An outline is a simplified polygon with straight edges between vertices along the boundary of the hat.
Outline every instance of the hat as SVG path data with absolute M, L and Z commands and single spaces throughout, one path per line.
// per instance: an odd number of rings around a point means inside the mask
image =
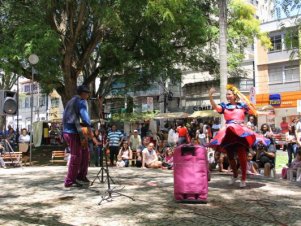
M 135 129 L 133 132 L 137 132 L 139 131 Z
M 77 93 L 80 94 L 84 92 L 86 93 L 90 93 L 90 92 L 89 88 L 85 85 L 80 85 L 82 86 L 78 86 L 77 89 Z

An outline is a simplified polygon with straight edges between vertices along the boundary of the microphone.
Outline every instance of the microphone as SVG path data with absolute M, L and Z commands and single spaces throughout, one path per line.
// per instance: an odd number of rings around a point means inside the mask
M 91 97 L 87 100 L 98 100 L 98 98 L 96 97 Z

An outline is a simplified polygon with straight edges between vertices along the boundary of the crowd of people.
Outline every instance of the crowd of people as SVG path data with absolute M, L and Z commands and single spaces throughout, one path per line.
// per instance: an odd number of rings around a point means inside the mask
M 211 107 L 225 117 L 226 125 L 221 129 L 220 118 L 206 121 L 194 120 L 190 122 L 182 120 L 170 121 L 162 128 L 157 128 L 156 134 L 151 131 L 147 122 L 137 125 L 128 134 L 118 128 L 116 124 L 108 125 L 103 125 L 99 128 L 94 128 L 89 117 L 86 100 L 89 98 L 90 92 L 87 86 L 79 86 L 77 95 L 68 102 L 65 109 L 63 119 L 63 139 L 67 145 L 67 149 L 70 154 L 68 162 L 68 171 L 65 181 L 65 187 L 77 186 L 83 183 L 89 183 L 87 175 L 89 165 L 99 166 L 103 164 L 103 156 L 106 155 L 110 166 L 125 167 L 134 166 L 144 168 L 150 168 L 173 169 L 173 153 L 176 146 L 187 143 L 202 145 L 208 149 L 209 168 L 213 170 L 217 169 L 221 172 L 228 172 L 232 171 L 233 175 L 229 183 L 234 185 L 240 170 L 241 176 L 240 187 L 246 187 L 246 175 L 263 173 L 265 177 L 269 176 L 275 167 L 277 144 L 274 135 L 279 132 L 285 135 L 285 143 L 282 149 L 287 151 L 288 157 L 287 167 L 284 171 L 284 178 L 289 174 L 295 176 L 301 159 L 299 151 L 301 134 L 301 123 L 297 117 L 289 123 L 283 118 L 278 132 L 275 126 L 271 127 L 265 123 L 258 127 L 253 109 L 241 99 L 240 92 L 234 87 L 228 87 L 226 96 L 228 103 L 216 104 L 213 98 L 215 91 L 212 87 L 209 91 Z M 26 129 L 22 129 L 17 142 L 29 144 L 30 138 Z M 6 140 L 15 146 L 16 134 L 10 126 L 7 131 Z M 250 112 L 247 123 L 244 116 Z M 84 135 L 82 127 L 88 128 Z M 3 163 L 0 158 L 0 165 L 4 168 Z

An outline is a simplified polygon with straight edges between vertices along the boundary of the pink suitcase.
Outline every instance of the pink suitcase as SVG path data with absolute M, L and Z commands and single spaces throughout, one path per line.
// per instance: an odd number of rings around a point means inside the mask
M 208 166 L 207 151 L 205 147 L 198 145 L 188 145 L 184 144 L 184 145 L 179 146 L 175 149 L 173 158 L 174 162 L 174 196 L 176 201 L 183 202 L 189 202 L 206 203 L 208 194 L 208 185 L 209 175 Z

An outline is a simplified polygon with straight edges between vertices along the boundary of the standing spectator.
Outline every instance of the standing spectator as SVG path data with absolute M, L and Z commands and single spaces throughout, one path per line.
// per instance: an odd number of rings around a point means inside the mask
M 301 147 L 301 123 L 300 118 L 297 118 L 296 121 L 295 132 L 298 146 Z
M 285 134 L 285 133 L 289 132 L 289 125 L 287 121 L 286 122 L 286 117 L 282 117 L 282 122 L 280 123 L 281 133 Z
M 282 117 L 282 122 L 280 123 L 281 133 L 284 134 L 288 133 L 289 131 L 289 125 L 287 121 L 286 122 L 286 117 Z M 286 142 L 283 146 L 283 151 L 287 150 L 287 145 Z
M 114 166 L 114 160 L 117 161 L 117 157 L 119 150 L 119 148 L 121 144 L 123 136 L 121 132 L 116 129 L 116 125 L 112 125 L 111 132 L 110 130 L 107 137 L 109 144 L 110 156 L 110 160 L 111 166 Z
M 212 126 L 212 130 L 213 136 L 213 138 L 220 129 L 221 127 L 219 120 L 219 118 L 215 118 L 214 122 Z
M 137 152 L 140 145 L 141 147 L 141 143 L 142 144 L 140 135 L 138 134 L 138 130 L 135 129 L 133 132 L 133 133 L 130 137 L 129 142 L 132 152 L 132 158 L 135 159 L 137 158 Z
M 289 132 L 286 132 L 287 151 L 288 155 L 288 166 L 289 168 L 292 162 L 293 156 L 296 157 L 297 149 L 297 144 L 295 132 L 295 127 L 290 125 L 288 131 Z
M 136 152 L 138 148 L 142 143 L 141 142 L 141 137 L 138 133 L 138 130 L 135 129 L 133 132 L 133 134 L 131 135 L 129 140 L 130 144 L 131 150 Z
M 95 129 L 94 134 L 95 139 L 97 140 L 98 144 L 94 146 L 92 154 L 93 156 L 95 166 L 97 167 L 99 166 L 99 161 L 102 161 L 103 160 L 99 157 L 103 155 L 102 154 L 101 151 L 102 153 L 103 141 L 103 136 L 100 131 L 101 130 Z M 100 166 L 103 165 L 101 164 L 100 164 Z M 103 162 L 100 162 L 101 163 Z
M 198 142 L 198 144 L 203 145 L 209 144 L 207 143 L 209 142 L 208 135 L 203 131 L 206 130 L 206 126 L 201 123 L 199 127 L 201 127 L 197 130 L 196 134 L 196 138 Z
M 175 127 L 173 126 L 171 126 L 168 133 L 168 139 L 167 137 L 168 144 L 172 147 L 174 147 L 176 145 L 177 139 L 177 135 L 175 129 Z
M 179 136 L 178 141 L 178 145 L 185 144 L 183 143 L 188 143 L 191 141 L 187 140 L 187 137 L 189 137 L 189 133 L 187 128 L 184 125 L 183 121 L 181 121 L 180 120 L 179 125 L 177 128 L 177 132 Z
M 144 122 L 142 125 L 141 130 L 141 139 L 142 139 L 147 136 L 147 133 L 149 129 L 149 124 L 148 124 Z

